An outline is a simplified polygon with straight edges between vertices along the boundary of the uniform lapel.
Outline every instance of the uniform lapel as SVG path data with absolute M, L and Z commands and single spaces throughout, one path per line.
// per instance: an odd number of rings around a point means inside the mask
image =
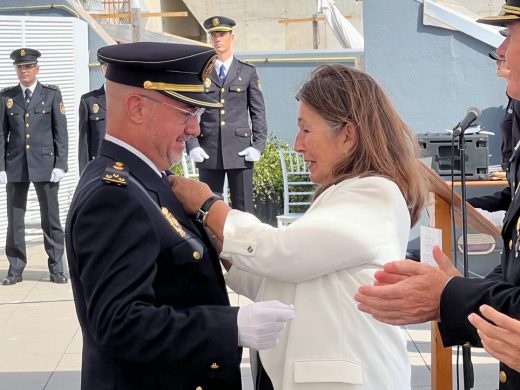
M 41 83 L 37 82 L 36 86 L 29 104 L 27 108 L 27 111 L 31 110 L 36 106 L 40 104 L 43 100 L 43 91 Z
M 22 89 L 20 85 L 18 85 L 13 91 L 14 96 L 13 99 L 16 104 L 23 108 L 24 112 L 27 106 L 24 98 Z
M 233 60 L 228 70 L 224 84 L 224 85 L 228 85 L 231 82 L 237 77 L 238 61 L 236 58 L 233 58 Z
M 520 162 L 520 147 L 516 145 L 511 158 L 510 163 L 509 174 L 516 176 L 510 178 L 509 182 L 512 187 L 511 190 L 512 194 L 514 194 L 513 198 L 505 217 L 502 232 L 503 234 L 508 231 L 511 231 L 511 224 L 516 224 L 516 220 L 518 219 L 516 215 L 520 208 L 520 187 L 518 183 L 519 179 L 516 175 L 517 171 L 517 166 Z
M 218 75 L 216 72 L 216 68 L 214 68 L 210 75 L 210 78 L 212 82 L 216 85 L 220 87 L 222 87 L 219 76 Z

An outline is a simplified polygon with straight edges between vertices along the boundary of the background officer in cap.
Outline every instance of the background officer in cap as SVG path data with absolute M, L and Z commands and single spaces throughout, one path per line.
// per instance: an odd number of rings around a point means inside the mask
M 99 157 L 89 163 L 81 176 L 68 216 L 66 234 L 67 252 L 76 308 L 83 335 L 82 390 L 128 389 L 231 390 L 241 388 L 240 370 L 241 346 L 263 349 L 274 347 L 287 320 L 293 316 L 293 309 L 275 300 L 237 308 L 230 307 L 218 257 L 203 228 L 203 216 L 218 198 L 210 197 L 201 208 L 196 221 L 187 215 L 172 192 L 164 171 L 181 158 L 187 138 L 199 135 L 198 118 L 205 108 L 215 108 L 221 106 L 204 93 L 204 81 L 212 70 L 213 50 L 203 46 L 141 42 L 103 47 L 98 52 L 98 58 L 108 63 L 106 88 L 107 98 L 106 137 L 102 142 Z
M 79 111 L 79 125 L 78 156 L 80 174 L 84 170 L 87 163 L 98 156 L 101 142 L 105 135 L 106 115 L 106 104 L 105 83 L 100 88 L 87 93 L 83 95 L 80 100 Z M 105 76 L 107 65 L 101 61 L 100 66 L 101 75 Z
M 222 193 L 226 173 L 228 178 L 232 207 L 244 211 L 253 212 L 253 163 L 259 160 L 266 143 L 267 129 L 264 100 L 259 79 L 254 67 L 236 59 L 233 55 L 232 44 L 234 37 L 232 30 L 235 23 L 232 19 L 220 16 L 213 16 L 202 23 L 209 34 L 211 43 L 217 54 L 218 58 L 205 91 L 209 97 L 222 103 L 222 107 L 218 109 L 208 109 L 201 117 L 201 133 L 199 137 L 188 140 L 187 149 L 192 160 L 197 162 L 200 180 L 208 184 L 213 192 Z
M 59 182 L 67 172 L 68 139 L 65 109 L 60 91 L 57 86 L 42 84 L 37 80 L 39 51 L 28 48 L 21 48 L 12 52 L 10 56 L 13 61 L 20 84 L 3 89 L 0 94 L 2 108 L 0 146 L 0 183 L 6 183 L 7 197 L 8 225 L 6 244 L 6 254 L 10 264 L 7 277 L 3 280 L 2 285 L 11 285 L 22 281 L 22 273 L 27 263 L 24 220 L 29 186 L 32 182 L 38 196 L 41 216 L 41 226 L 44 233 L 44 243 L 47 254 L 51 283 L 67 283 L 63 270 L 64 238 L 59 216 L 58 192 Z
M 487 330 L 483 318 L 498 319 L 501 327 L 504 323 L 487 306 L 491 307 L 517 320 L 520 320 L 520 197 L 517 192 L 520 175 L 520 148 L 516 148 L 512 156 L 509 175 L 513 197 L 506 214 L 502 231 L 503 245 L 501 264 L 483 279 L 462 277 L 448 257 L 444 255 L 438 247 L 434 248 L 434 257 L 440 267 L 433 267 L 427 264 L 406 260 L 388 263 L 383 270 L 376 273 L 376 286 L 361 286 L 354 298 L 360 302 L 359 309 L 372 315 L 377 319 L 384 322 L 398 325 L 416 323 L 434 320 L 439 321 L 439 328 L 444 346 L 460 345 L 468 343 L 474 346 L 481 346 L 481 339 L 476 326 L 483 335 Z M 509 33 L 504 43 L 500 46 L 498 54 L 502 57 L 501 48 L 510 72 L 507 78 L 507 94 L 514 99 L 520 99 L 520 0 L 509 0 L 503 5 L 501 15 L 479 19 L 482 23 L 507 27 Z M 501 361 L 499 376 L 499 389 L 520 389 L 520 373 Z M 505 350 L 515 339 L 510 333 L 505 339 Z M 480 313 L 483 317 L 481 322 L 476 313 Z M 490 340 L 484 337 L 484 346 Z M 518 349 L 519 342 L 513 346 Z M 495 355 L 502 358 L 500 354 Z

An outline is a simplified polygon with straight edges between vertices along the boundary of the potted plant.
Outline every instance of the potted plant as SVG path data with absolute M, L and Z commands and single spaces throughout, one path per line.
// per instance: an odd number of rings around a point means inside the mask
M 267 138 L 266 146 L 259 161 L 254 164 L 253 173 L 253 191 L 254 213 L 261 221 L 277 226 L 276 216 L 283 212 L 283 178 L 279 152 L 281 150 L 290 150 L 289 144 L 274 136 Z M 176 163 L 169 169 L 176 175 L 183 176 L 183 169 L 181 163 Z
M 276 227 L 276 216 L 283 212 L 283 183 L 282 170 L 279 152 L 281 150 L 289 150 L 289 144 L 274 136 L 268 138 L 265 149 L 260 160 L 254 164 L 253 175 L 253 199 L 255 210 L 255 215 L 261 220 Z

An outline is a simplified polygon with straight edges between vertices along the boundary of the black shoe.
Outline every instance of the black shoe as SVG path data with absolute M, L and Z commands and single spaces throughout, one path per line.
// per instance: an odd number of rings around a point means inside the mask
M 51 272 L 50 277 L 50 282 L 61 284 L 67 283 L 68 280 L 66 276 L 61 272 L 52 274 Z
M 9 275 L 3 280 L 2 285 L 13 285 L 17 283 L 18 282 L 22 282 L 23 280 L 21 275 Z

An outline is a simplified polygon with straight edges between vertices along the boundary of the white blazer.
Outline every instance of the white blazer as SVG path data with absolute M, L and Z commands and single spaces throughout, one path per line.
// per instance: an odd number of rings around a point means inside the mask
M 382 177 L 350 178 L 330 188 L 319 196 L 304 215 L 287 227 L 275 228 L 261 222 L 253 215 L 235 210 L 230 211 L 225 223 L 222 257 L 233 260 L 233 266 L 226 277 L 228 285 L 237 292 L 255 301 L 276 299 L 295 306 L 295 318 L 289 322 L 277 346 L 272 349 L 260 352 L 262 363 L 276 390 L 403 390 L 410 389 L 410 367 L 406 346 L 406 339 L 401 328 L 384 324 L 359 311 L 353 297 L 360 285 L 374 283 L 373 274 L 387 262 L 405 257 L 410 225 L 410 215 L 401 192 L 395 183 Z

